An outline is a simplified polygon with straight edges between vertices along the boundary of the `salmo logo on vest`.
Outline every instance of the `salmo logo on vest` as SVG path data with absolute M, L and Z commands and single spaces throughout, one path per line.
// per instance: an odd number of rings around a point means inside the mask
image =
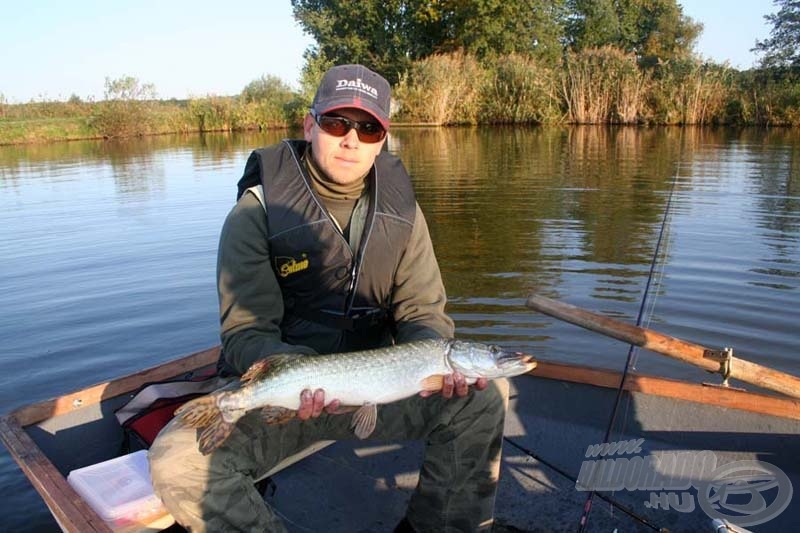
M 275 261 L 276 269 L 280 277 L 286 278 L 291 275 L 306 269 L 309 267 L 309 261 L 307 258 L 306 254 L 302 254 L 301 258 L 299 261 L 292 257 L 276 257 Z
M 357 78 L 356 80 L 347 80 L 345 79 L 337 80 L 336 90 L 348 90 L 346 89 L 355 90 L 367 94 L 377 99 L 378 97 L 378 90 L 375 88 L 367 84 L 362 82 L 361 78 Z

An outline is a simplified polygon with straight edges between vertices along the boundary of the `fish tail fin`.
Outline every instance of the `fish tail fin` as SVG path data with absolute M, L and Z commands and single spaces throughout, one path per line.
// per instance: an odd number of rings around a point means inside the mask
M 200 452 L 205 455 L 217 448 L 225 441 L 232 431 L 239 416 L 235 416 L 234 420 L 227 420 L 220 409 L 218 403 L 219 394 L 211 394 L 191 400 L 177 409 L 175 414 L 183 425 L 196 428 L 203 428 L 198 439 Z

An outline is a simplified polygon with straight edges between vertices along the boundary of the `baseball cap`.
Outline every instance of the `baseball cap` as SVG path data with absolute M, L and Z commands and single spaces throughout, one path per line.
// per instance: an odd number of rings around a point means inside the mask
M 390 109 L 391 91 L 390 85 L 383 77 L 362 65 L 356 64 L 334 66 L 325 73 L 318 88 L 311 107 L 319 115 L 343 108 L 356 108 L 367 112 L 374 116 L 384 128 L 388 130 Z

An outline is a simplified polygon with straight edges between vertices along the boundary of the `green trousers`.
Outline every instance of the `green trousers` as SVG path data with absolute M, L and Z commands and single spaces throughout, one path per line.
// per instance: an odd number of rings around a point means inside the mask
M 254 483 L 282 460 L 321 440 L 352 440 L 356 438 L 349 427 L 352 415 L 323 415 L 316 419 L 305 421 L 294 420 L 284 425 L 266 425 L 256 410 L 239 420 L 235 429 L 222 446 L 205 457 L 197 450 L 197 430 L 183 427 L 174 420 L 162 430 L 148 453 L 154 489 L 178 523 L 193 532 L 218 531 L 285 531 L 283 524 L 254 487 Z M 368 441 L 424 440 L 425 452 L 418 484 L 410 500 L 406 516 L 416 531 L 423 532 L 479 531 L 491 528 L 500 463 L 504 419 L 508 398 L 508 382 L 496 379 L 483 391 L 472 390 L 463 398 L 444 399 L 439 394 L 425 399 L 417 396 L 379 407 L 377 428 Z

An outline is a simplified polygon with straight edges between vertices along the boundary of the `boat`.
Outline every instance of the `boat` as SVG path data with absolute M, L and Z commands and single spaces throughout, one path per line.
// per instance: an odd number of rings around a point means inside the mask
M 800 399 L 762 390 L 746 390 L 725 384 L 705 384 L 544 360 L 530 374 L 513 378 L 493 531 L 509 532 L 530 531 L 793 531 L 800 512 L 800 498 L 793 498 L 793 488 L 800 488 Z M 220 349 L 213 347 L 98 385 L 19 408 L 0 417 L 0 438 L 42 498 L 62 530 L 69 532 L 107 532 L 113 530 L 67 481 L 69 472 L 118 457 L 124 451 L 125 435 L 114 414 L 145 384 L 171 379 L 184 379 L 207 371 L 216 364 Z M 282 517 L 290 531 L 391 531 L 401 518 L 416 481 L 423 448 L 419 442 L 375 443 L 323 442 L 311 454 L 273 473 L 265 497 Z M 663 470 L 656 482 L 633 470 L 633 465 L 649 464 Z M 610 408 L 619 396 L 618 413 L 609 433 Z M 656 342 L 655 350 L 674 350 L 674 343 Z M 653 336 L 633 340 L 649 349 Z M 617 325 L 603 324 L 621 339 Z M 726 378 L 734 374 L 729 363 Z

